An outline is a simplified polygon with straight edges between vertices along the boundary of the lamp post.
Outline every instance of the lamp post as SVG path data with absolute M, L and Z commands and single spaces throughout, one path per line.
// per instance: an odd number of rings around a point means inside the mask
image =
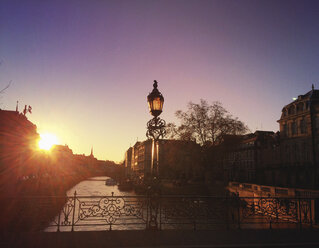
M 159 173 L 159 146 L 158 141 L 165 136 L 166 131 L 165 128 L 166 124 L 164 120 L 159 117 L 162 112 L 164 102 L 164 98 L 157 88 L 159 83 L 154 79 L 153 89 L 151 93 L 147 97 L 150 112 L 153 117 L 147 124 L 147 131 L 146 135 L 148 139 L 152 139 L 152 147 L 151 170 L 151 174 L 152 178 L 158 177 Z
M 166 122 L 162 119 L 158 117 L 162 112 L 164 102 L 164 98 L 157 88 L 159 83 L 154 79 L 153 89 L 151 93 L 147 97 L 150 112 L 153 117 L 147 124 L 147 131 L 146 135 L 148 139 L 152 139 L 151 169 L 150 171 L 151 177 L 149 191 L 150 197 L 148 225 L 147 226 L 148 229 L 158 229 L 159 204 L 158 199 L 156 195 L 160 192 L 158 187 L 159 167 L 159 146 L 158 141 L 165 136 L 166 131 L 165 128 Z

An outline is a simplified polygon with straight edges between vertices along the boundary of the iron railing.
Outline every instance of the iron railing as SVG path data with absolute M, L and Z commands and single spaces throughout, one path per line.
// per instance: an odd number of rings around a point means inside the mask
M 223 228 L 227 229 L 242 228 L 309 228 L 316 227 L 316 205 L 317 198 L 290 198 L 268 197 L 240 197 L 236 196 L 226 197 L 182 196 L 116 196 L 112 194 L 111 196 L 78 196 L 75 191 L 74 196 L 65 198 L 66 203 L 58 216 L 50 224 L 46 231 L 62 231 L 95 230 L 154 229 L 158 230 L 167 229 L 210 229 Z

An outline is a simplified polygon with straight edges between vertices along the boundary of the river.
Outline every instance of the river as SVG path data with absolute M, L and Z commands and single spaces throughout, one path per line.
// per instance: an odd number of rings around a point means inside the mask
M 121 191 L 119 190 L 117 185 L 111 186 L 106 185 L 105 183 L 108 178 L 109 180 L 109 177 L 95 177 L 82 181 L 69 190 L 67 192 L 67 196 L 73 196 L 75 191 L 76 191 L 77 195 L 80 196 L 111 196 L 113 191 L 115 196 L 132 196 L 136 195 L 132 192 Z

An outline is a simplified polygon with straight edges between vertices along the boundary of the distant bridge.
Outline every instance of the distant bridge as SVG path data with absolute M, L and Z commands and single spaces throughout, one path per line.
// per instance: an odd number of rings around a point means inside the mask
M 103 182 L 107 181 L 104 179 L 100 179 L 91 178 L 87 179 L 83 179 L 86 181 L 105 181 Z

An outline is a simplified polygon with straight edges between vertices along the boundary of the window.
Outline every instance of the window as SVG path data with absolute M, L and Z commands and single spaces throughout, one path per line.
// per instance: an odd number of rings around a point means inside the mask
M 284 124 L 283 127 L 283 134 L 286 136 L 288 136 L 288 131 L 287 124 Z
M 297 108 L 297 113 L 301 111 L 300 105 L 298 103 Z
M 297 163 L 299 160 L 299 146 L 296 142 L 296 144 L 294 144 L 293 150 L 294 148 L 293 154 L 294 152 L 294 158 Z
M 303 120 L 300 120 L 300 132 L 301 134 L 305 134 L 306 132 L 306 124 L 305 119 L 301 119 Z
M 304 111 L 304 104 L 305 103 L 301 102 L 299 104 L 298 102 L 297 109 L 297 113 Z
M 300 144 L 300 159 L 301 161 L 305 161 L 306 159 L 306 143 L 304 142 Z
M 304 159 L 306 162 L 310 162 L 310 154 L 312 151 L 312 146 L 310 144 L 305 142 L 304 145 Z
M 295 121 L 291 123 L 291 129 L 292 135 L 296 135 L 297 133 L 297 126 Z
M 288 114 L 291 115 L 291 114 L 295 114 L 295 106 L 290 106 L 288 110 Z

